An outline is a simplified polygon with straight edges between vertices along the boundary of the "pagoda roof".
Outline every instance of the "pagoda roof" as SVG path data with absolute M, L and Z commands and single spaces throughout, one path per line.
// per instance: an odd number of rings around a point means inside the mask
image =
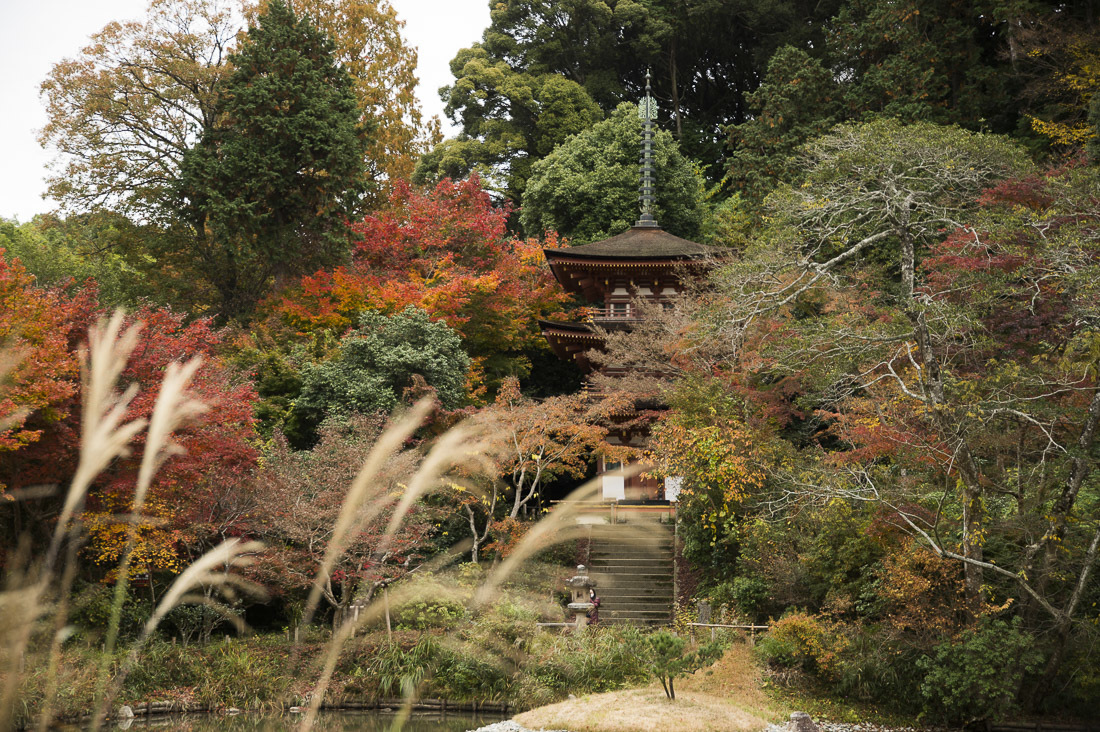
M 572 360 L 584 371 L 591 371 L 591 365 L 587 358 L 586 353 L 589 349 L 601 347 L 603 340 L 590 324 L 574 322 L 561 322 L 539 319 L 538 323 L 553 352 L 560 358 L 567 361 Z
M 728 250 L 704 245 L 676 236 L 654 226 L 635 226 L 617 235 L 600 241 L 583 245 L 544 250 L 547 260 L 551 262 L 565 258 L 612 262 L 633 261 L 661 261 L 695 259 L 726 254 Z

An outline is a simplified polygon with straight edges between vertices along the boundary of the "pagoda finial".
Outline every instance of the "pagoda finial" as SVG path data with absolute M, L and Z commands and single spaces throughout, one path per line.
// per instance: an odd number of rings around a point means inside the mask
M 639 105 L 639 115 L 642 121 L 642 137 L 640 163 L 641 182 L 639 199 L 641 214 L 634 227 L 660 228 L 653 214 L 655 201 L 655 180 L 656 172 L 654 156 L 654 123 L 657 113 L 656 103 L 651 93 L 651 73 L 647 69 L 645 95 Z

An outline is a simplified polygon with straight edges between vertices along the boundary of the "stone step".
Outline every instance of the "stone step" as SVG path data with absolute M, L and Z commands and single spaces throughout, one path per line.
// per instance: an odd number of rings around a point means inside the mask
M 643 596 L 649 597 L 658 596 L 673 596 L 673 586 L 671 580 L 660 584 L 649 582 L 642 583 L 632 582 L 613 582 L 609 581 L 597 584 L 595 588 L 598 595 L 602 597 Z
M 601 599 L 600 622 L 644 625 L 664 625 L 670 622 L 673 610 L 673 580 L 675 568 L 672 531 L 668 527 L 653 523 L 642 527 L 630 523 L 593 527 L 587 565 L 591 577 L 596 583 L 596 592 Z
M 650 529 L 636 531 L 624 530 L 619 532 L 607 531 L 598 533 L 594 532 L 590 538 L 592 544 L 625 545 L 671 545 L 674 538 L 671 533 Z
M 590 571 L 628 571 L 643 570 L 662 571 L 671 573 L 674 565 L 671 561 L 658 559 L 646 559 L 637 558 L 616 560 L 606 559 L 600 559 L 592 562 L 589 566 Z
M 589 573 L 592 578 L 598 582 L 602 578 L 638 578 L 655 579 L 665 578 L 672 581 L 672 572 L 668 571 L 663 571 L 646 568 L 632 568 L 612 571 L 594 571 Z
M 658 588 L 652 587 L 624 587 L 596 587 L 597 595 L 602 599 L 609 600 L 613 599 L 618 600 L 646 600 L 659 599 L 671 601 L 673 595 L 671 587 Z
M 617 614 L 624 612 L 638 612 L 642 611 L 667 613 L 671 611 L 672 606 L 671 602 L 644 602 L 630 603 L 618 602 L 614 603 L 609 602 L 605 603 L 601 603 L 600 613 L 609 612 Z
M 631 611 L 611 612 L 605 613 L 601 607 L 600 617 L 601 621 L 628 621 L 669 622 L 671 618 L 671 611 Z
M 612 544 L 601 542 L 593 542 L 590 546 L 591 551 L 630 552 L 672 553 L 672 542 L 628 542 Z

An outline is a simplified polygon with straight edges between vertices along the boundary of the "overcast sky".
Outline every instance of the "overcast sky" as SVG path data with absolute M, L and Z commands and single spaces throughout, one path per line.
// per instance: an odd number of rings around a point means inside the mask
M 148 0 L 0 0 L 0 98 L 3 110 L 0 114 L 0 216 L 25 221 L 54 207 L 51 201 L 43 200 L 45 165 L 53 155 L 38 145 L 35 132 L 45 124 L 45 115 L 37 89 L 55 62 L 77 54 L 89 37 L 112 20 L 129 20 L 142 18 Z M 442 117 L 445 134 L 451 134 L 436 89 L 452 81 L 447 64 L 458 50 L 478 40 L 489 22 L 489 0 L 390 0 L 406 24 L 404 31 L 407 42 L 418 48 L 419 97 L 425 113 Z

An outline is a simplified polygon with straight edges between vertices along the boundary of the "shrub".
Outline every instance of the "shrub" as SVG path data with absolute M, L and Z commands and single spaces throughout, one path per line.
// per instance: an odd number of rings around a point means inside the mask
M 964 724 L 977 721 L 996 721 L 1018 709 L 1016 696 L 1024 675 L 1036 670 L 1041 660 L 1034 638 L 1020 627 L 1019 618 L 1009 622 L 987 619 L 978 626 L 964 632 L 957 637 L 946 639 L 936 646 L 931 656 L 918 661 L 919 667 L 927 673 L 920 688 L 925 701 L 924 712 L 931 720 L 949 724 Z
M 769 600 L 769 589 L 767 583 L 758 577 L 750 576 L 738 576 L 729 581 L 718 583 L 707 592 L 707 596 L 714 606 L 718 607 L 725 606 L 733 610 L 738 616 L 755 621 L 763 619 L 763 612 Z
M 818 619 L 804 612 L 794 612 L 774 623 L 770 631 L 757 645 L 757 653 L 771 665 L 799 669 L 810 672 L 822 672 L 834 659 L 834 655 L 827 642 L 825 627 Z
M 408 630 L 422 630 L 432 628 L 440 628 L 447 629 L 453 627 L 466 616 L 465 606 L 457 600 L 451 599 L 440 599 L 434 600 L 418 599 L 400 606 L 394 611 L 394 617 L 397 629 Z

